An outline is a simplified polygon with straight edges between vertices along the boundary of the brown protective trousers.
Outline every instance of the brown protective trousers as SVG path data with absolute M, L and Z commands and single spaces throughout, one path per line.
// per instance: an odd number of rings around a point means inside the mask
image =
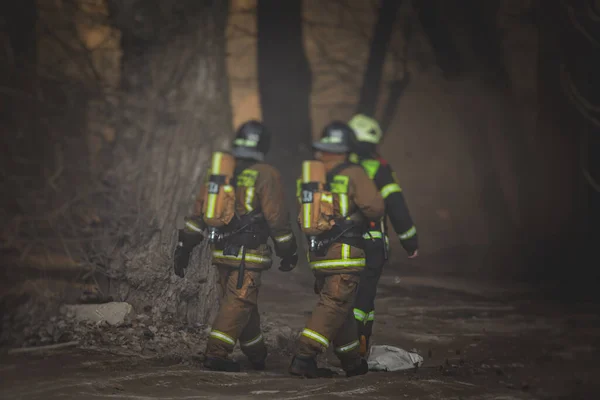
M 261 271 L 255 270 L 245 270 L 242 288 L 237 290 L 238 270 L 225 265 L 217 265 L 219 272 L 219 282 L 222 292 L 220 309 L 212 327 L 207 344 L 206 357 L 227 358 L 231 353 L 239 339 L 241 349 L 251 362 L 260 362 L 266 357 L 267 351 L 260 327 L 260 318 L 257 305 L 258 295 L 261 282 Z
M 300 336 L 296 352 L 297 356 L 314 358 L 328 347 L 331 341 L 336 355 L 340 360 L 345 371 L 353 369 L 360 364 L 359 343 L 356 336 L 357 326 L 352 310 L 357 289 L 360 278 L 355 274 L 333 274 L 317 276 L 315 284 L 315 292 L 319 295 L 319 299 L 305 328 Z

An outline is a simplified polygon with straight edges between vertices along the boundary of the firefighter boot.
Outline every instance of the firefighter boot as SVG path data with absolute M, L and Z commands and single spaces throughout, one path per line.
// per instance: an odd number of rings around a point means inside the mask
M 309 378 L 318 378 L 317 365 L 316 361 L 313 357 L 294 356 L 294 357 L 289 368 L 289 372 L 291 375 Z
M 352 377 L 367 374 L 368 372 L 368 364 L 366 360 L 364 359 L 360 359 L 360 361 L 358 365 L 350 369 L 345 369 L 346 375 L 348 377 Z
M 241 368 L 239 363 L 230 359 L 214 357 L 207 357 L 204 363 L 204 367 L 215 371 L 232 372 L 240 372 Z
M 266 369 L 266 361 L 267 355 L 266 346 L 265 349 L 263 353 L 257 358 L 249 358 L 249 360 L 251 364 L 253 369 L 258 371 L 262 371 Z

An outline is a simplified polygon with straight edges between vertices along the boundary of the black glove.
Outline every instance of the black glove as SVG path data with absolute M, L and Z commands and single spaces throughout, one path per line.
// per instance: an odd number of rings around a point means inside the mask
M 293 270 L 296 266 L 298 261 L 298 257 L 297 252 L 294 252 L 293 255 L 289 256 L 282 257 L 279 268 L 280 271 L 284 272 L 288 272 Z
M 203 236 L 198 233 L 190 233 L 184 229 L 178 231 L 178 242 L 174 254 L 174 271 L 177 276 L 184 277 L 185 271 L 189 263 L 191 253 L 194 247 L 202 242 Z
M 182 278 L 184 277 L 185 271 L 188 265 L 192 249 L 187 248 L 183 247 L 182 242 L 179 242 L 175 250 L 174 255 L 174 273 L 178 276 Z

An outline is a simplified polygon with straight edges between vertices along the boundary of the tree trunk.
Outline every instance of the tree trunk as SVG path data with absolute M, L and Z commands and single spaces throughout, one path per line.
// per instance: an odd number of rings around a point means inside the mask
M 436 57 L 437 63 L 446 78 L 454 78 L 460 76 L 463 71 L 463 60 L 450 32 L 448 22 L 443 16 L 443 4 L 444 0 L 418 0 L 414 3 L 418 13 L 418 17 L 423 29 L 429 40 Z
M 381 0 L 378 16 L 377 20 L 375 24 L 370 46 L 370 50 L 364 74 L 363 80 L 356 112 L 374 117 L 376 112 L 383 74 L 385 60 L 391 40 L 397 14 L 402 2 L 397 0 Z
M 145 308 L 158 315 L 171 315 L 191 323 L 206 323 L 214 313 L 217 302 L 216 271 L 211 267 L 209 253 L 204 245 L 195 250 L 184 280 L 177 277 L 172 272 L 172 256 L 176 240 L 176 222 L 189 213 L 213 148 L 229 138 L 231 130 L 231 113 L 225 61 L 225 32 L 229 2 L 218 0 L 137 1 L 115 0 L 110 4 L 114 20 L 121 31 L 123 48 L 122 81 L 124 94 L 116 111 L 123 126 L 115 142 L 114 166 L 104 180 L 109 186 L 117 188 L 118 198 L 111 198 L 111 217 L 118 222 L 115 229 L 120 229 L 118 248 L 111 256 L 110 274 L 112 278 L 111 290 L 118 298 L 131 303 L 140 311 Z
M 281 171 L 284 178 L 285 189 L 289 205 L 295 205 L 295 181 L 300 172 L 300 162 L 311 154 L 308 151 L 312 138 L 311 132 L 312 128 L 310 108 L 310 101 L 312 81 L 310 68 L 304 49 L 302 19 L 302 0 L 258 0 L 257 17 L 257 28 L 258 32 L 257 53 L 259 92 L 264 123 L 273 135 L 271 151 L 268 157 Z

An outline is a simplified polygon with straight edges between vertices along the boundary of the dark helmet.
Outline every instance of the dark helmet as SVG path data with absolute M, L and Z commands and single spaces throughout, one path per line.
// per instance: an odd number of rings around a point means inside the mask
M 260 122 L 253 119 L 242 124 L 238 129 L 233 144 L 232 153 L 235 158 L 247 158 L 259 161 L 263 161 L 270 147 L 270 134 L 263 124 Z
M 342 154 L 352 152 L 355 142 L 355 136 L 354 132 L 346 123 L 339 121 L 333 121 L 324 128 L 322 132 L 321 138 L 319 141 L 313 142 L 313 148 L 325 152 Z

